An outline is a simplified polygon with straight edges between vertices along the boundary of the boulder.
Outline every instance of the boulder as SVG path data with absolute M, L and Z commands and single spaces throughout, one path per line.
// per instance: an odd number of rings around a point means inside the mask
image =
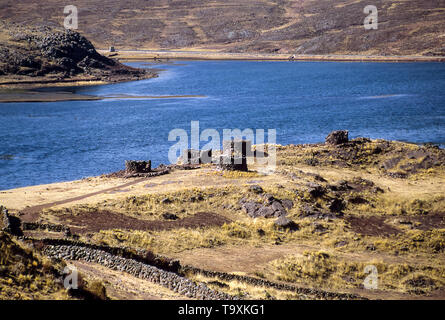
M 178 218 L 178 216 L 174 214 L 170 213 L 163 213 L 162 216 L 165 220 L 177 220 Z
M 250 201 L 243 199 L 240 203 L 243 210 L 252 218 L 264 217 L 265 218 L 279 217 L 287 215 L 287 211 L 284 207 L 279 200 L 275 200 L 271 203 L 265 205 L 259 202 Z
M 257 211 L 256 213 L 257 217 L 271 218 L 275 216 L 275 210 L 270 206 L 261 206 Z
M 337 145 L 341 144 L 346 143 L 349 141 L 349 137 L 348 136 L 349 132 L 346 130 L 337 130 L 339 131 L 334 131 L 332 132 L 326 137 L 325 142 L 328 145 Z
M 274 211 L 274 215 L 275 217 L 279 217 L 287 215 L 287 213 L 286 209 L 285 209 L 280 201 L 274 201 L 271 206 L 271 207 Z
M 339 213 L 340 212 L 345 208 L 345 202 L 340 199 L 336 198 L 331 201 L 328 207 L 331 212 Z
M 293 201 L 289 199 L 285 199 L 281 200 L 282 205 L 287 209 L 289 210 L 293 208 Z
M 261 204 L 257 202 L 251 201 L 247 201 L 243 203 L 242 204 L 242 208 L 247 214 L 249 216 L 253 218 L 259 217 L 258 213 L 257 213 L 260 208 L 261 208 Z
M 312 197 L 316 198 L 320 197 L 326 193 L 326 191 L 324 187 L 316 183 L 308 183 L 307 185 L 308 189 L 307 190 Z

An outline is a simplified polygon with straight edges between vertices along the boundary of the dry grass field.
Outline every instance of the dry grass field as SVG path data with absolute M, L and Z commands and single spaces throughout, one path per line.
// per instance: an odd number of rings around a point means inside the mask
M 145 250 L 178 260 L 181 265 L 238 276 L 245 276 L 277 283 L 332 292 L 349 293 L 372 299 L 443 299 L 445 292 L 445 170 L 445 152 L 435 147 L 360 138 L 339 146 L 317 145 L 300 145 L 278 146 L 278 165 L 275 174 L 262 175 L 258 166 L 252 165 L 249 172 L 221 172 L 212 165 L 203 165 L 194 170 L 174 170 L 165 175 L 148 178 L 112 178 L 104 176 L 69 182 L 7 190 L 0 193 L 0 202 L 24 221 L 68 226 L 83 243 Z M 188 278 L 245 299 L 311 299 L 315 297 L 287 288 L 256 285 L 241 278 L 225 278 L 188 271 Z M 172 292 L 168 293 L 155 286 L 147 291 L 133 288 L 134 278 L 123 276 L 117 287 L 115 271 L 100 272 L 100 267 L 79 261 L 83 271 L 95 279 L 104 273 L 104 284 L 114 297 L 147 298 L 179 298 Z M 265 208 L 279 208 L 292 223 L 279 225 L 276 217 L 252 217 L 249 211 L 249 202 Z M 365 268 L 372 264 L 378 271 L 378 290 L 369 290 L 363 287 L 367 275 Z M 42 231 L 25 231 L 26 235 L 36 238 L 61 237 L 53 233 Z

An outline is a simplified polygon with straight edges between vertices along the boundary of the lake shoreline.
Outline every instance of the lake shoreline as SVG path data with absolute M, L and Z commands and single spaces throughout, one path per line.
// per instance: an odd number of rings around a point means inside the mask
M 155 96 L 132 96 L 128 95 L 110 96 L 80 95 L 68 92 L 39 92 L 30 90 L 18 93 L 0 93 L 0 103 L 10 103 L 45 102 L 81 101 L 94 101 L 101 100 L 124 99 L 168 99 L 191 98 L 204 98 L 204 95 L 177 95 Z
M 97 50 L 103 55 L 117 59 L 122 62 L 131 61 L 161 60 L 165 59 L 180 60 L 233 60 L 256 61 L 315 61 L 319 62 L 323 61 L 328 62 L 416 62 L 445 62 L 445 56 L 390 56 L 368 55 L 338 55 L 334 54 L 324 55 L 303 55 L 281 54 L 253 53 L 233 53 L 213 51 L 203 51 L 181 50 L 176 51 L 170 50 L 119 50 L 112 53 L 106 50 Z
M 289 54 L 266 54 L 244 53 L 234 53 L 199 51 L 143 50 L 124 50 L 111 53 L 106 50 L 97 50 L 101 54 L 118 60 L 121 62 L 147 62 L 163 64 L 178 60 L 201 61 L 231 61 L 278 61 L 313 62 L 368 62 L 383 63 L 434 62 L 445 62 L 445 57 L 409 56 L 388 56 L 342 55 L 295 55 L 293 59 L 289 59 Z M 105 97 L 90 95 L 83 95 L 66 92 L 39 92 L 34 89 L 70 86 L 74 87 L 83 86 L 94 86 L 133 81 L 126 79 L 114 79 L 115 81 L 107 81 L 97 78 L 80 78 L 78 79 L 39 79 L 33 80 L 0 82 L 0 103 L 39 102 L 84 101 L 111 99 L 116 97 Z M 130 96 L 120 98 L 132 99 L 189 98 L 204 97 L 200 95 L 193 95 L 189 96 L 142 96 L 138 97 Z M 149 69 L 155 73 L 139 80 L 151 79 L 158 77 L 161 70 L 154 68 Z

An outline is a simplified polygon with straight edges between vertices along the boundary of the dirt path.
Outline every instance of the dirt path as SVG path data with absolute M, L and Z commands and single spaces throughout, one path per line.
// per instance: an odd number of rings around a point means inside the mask
M 78 270 L 80 274 L 90 281 L 101 281 L 106 288 L 108 297 L 112 299 L 123 300 L 189 300 L 189 299 L 166 288 L 146 280 L 135 277 L 125 272 L 117 271 L 107 268 L 98 264 L 81 261 L 69 261 L 68 263 L 75 266 Z
M 37 220 L 41 211 L 44 209 L 59 205 L 67 204 L 68 203 L 81 200 L 97 195 L 118 190 L 144 181 L 150 178 L 141 178 L 124 184 L 94 192 L 75 197 L 53 202 L 30 207 L 28 207 L 20 211 L 21 215 L 21 219 L 26 222 L 33 222 Z
M 247 53 L 233 53 L 217 51 L 212 51 L 204 49 L 202 51 L 194 50 L 119 50 L 113 57 L 123 61 L 140 61 L 157 59 L 196 60 L 266 60 L 287 61 L 292 54 Z M 437 61 L 441 62 L 445 61 L 445 57 L 437 56 L 387 56 L 365 55 L 342 55 L 338 54 L 326 55 L 315 55 L 299 54 L 294 56 L 294 61 L 350 61 L 395 62 L 426 62 Z M 109 54 L 106 50 L 102 49 L 98 52 L 105 55 Z
M 334 255 L 346 261 L 353 261 L 367 263 L 371 263 L 376 260 L 391 264 L 396 263 L 408 263 L 411 265 L 415 265 L 421 262 L 412 258 L 400 256 L 395 256 L 388 254 L 376 252 L 354 252 L 356 253 L 334 251 L 329 248 L 324 248 L 315 245 L 301 244 L 284 244 L 280 245 L 266 245 L 259 247 L 248 247 L 244 246 L 240 247 L 230 247 L 200 248 L 184 251 L 174 254 L 170 254 L 171 258 L 179 259 L 182 265 L 189 265 L 209 270 L 220 271 L 218 272 L 253 274 L 256 272 L 262 272 L 267 270 L 267 264 L 272 261 L 288 255 L 301 255 L 306 251 L 323 251 Z

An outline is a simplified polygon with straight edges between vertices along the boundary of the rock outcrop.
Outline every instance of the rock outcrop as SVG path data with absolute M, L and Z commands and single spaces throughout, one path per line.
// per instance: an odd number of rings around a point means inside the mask
M 22 25 L 0 22 L 0 75 L 10 75 L 34 77 L 44 77 L 49 75 L 57 79 L 67 79 L 85 76 L 95 80 L 110 81 L 135 80 L 154 76 L 152 72 L 142 69 L 136 69 L 122 64 L 114 60 L 101 55 L 97 52 L 91 42 L 79 33 L 71 30 L 57 29 L 46 27 L 26 27 Z
M 269 194 L 263 194 L 264 202 L 260 202 L 243 198 L 240 202 L 242 209 L 252 218 L 256 218 L 260 217 L 269 218 L 277 217 L 277 218 L 288 215 L 287 209 L 292 208 L 293 204 L 291 200 L 280 200 L 276 198 Z
M 349 136 L 348 138 L 349 132 L 346 130 L 337 130 L 339 131 L 334 131 L 332 132 L 326 137 L 325 142 L 326 144 L 331 145 L 337 145 L 341 144 L 346 143 L 349 141 Z

